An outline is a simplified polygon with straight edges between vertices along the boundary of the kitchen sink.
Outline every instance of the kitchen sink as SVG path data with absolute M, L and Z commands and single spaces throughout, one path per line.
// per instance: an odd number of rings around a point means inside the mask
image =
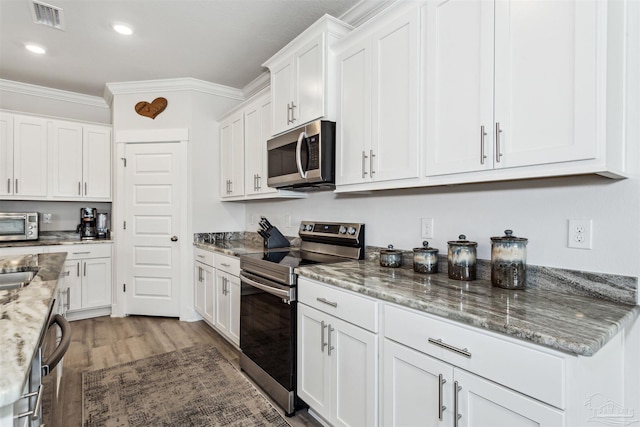
M 0 273 L 0 291 L 4 290 L 8 290 L 20 288 L 27 286 L 33 278 L 37 273 L 37 271 L 29 270 L 30 271 L 25 271 L 4 273 Z

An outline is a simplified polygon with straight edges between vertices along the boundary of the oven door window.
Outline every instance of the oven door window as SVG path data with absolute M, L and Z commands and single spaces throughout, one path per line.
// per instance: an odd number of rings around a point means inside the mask
M 288 390 L 294 390 L 295 380 L 295 372 L 293 368 L 295 363 L 295 331 L 296 307 L 295 302 L 283 302 L 283 299 L 242 282 L 241 295 L 241 313 L 240 346 L 244 354 L 271 376 L 279 383 Z
M 25 218 L 21 217 L 15 217 L 9 218 L 5 217 L 0 220 L 0 236 L 25 236 L 26 232 L 25 228 L 26 226 L 26 222 Z

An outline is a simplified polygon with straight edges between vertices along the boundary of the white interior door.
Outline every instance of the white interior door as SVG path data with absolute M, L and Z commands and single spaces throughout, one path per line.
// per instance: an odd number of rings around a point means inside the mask
M 128 314 L 151 315 L 177 317 L 180 313 L 180 246 L 177 240 L 180 221 L 180 207 L 187 202 L 184 180 L 180 175 L 181 154 L 179 143 L 150 143 L 148 144 L 127 144 L 125 149 L 127 162 L 125 177 L 126 221 L 127 226 L 125 232 L 126 246 L 129 252 L 127 259 L 126 304 Z

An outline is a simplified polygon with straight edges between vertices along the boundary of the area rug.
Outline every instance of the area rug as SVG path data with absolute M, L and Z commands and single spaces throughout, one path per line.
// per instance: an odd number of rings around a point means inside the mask
M 216 348 L 209 345 L 198 345 L 192 347 L 139 360 L 108 368 L 83 373 L 83 427 L 96 427 L 203 426 L 290 426 L 266 399 Z

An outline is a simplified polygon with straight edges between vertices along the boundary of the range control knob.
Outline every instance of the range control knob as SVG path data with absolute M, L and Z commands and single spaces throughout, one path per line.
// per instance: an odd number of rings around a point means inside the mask
M 340 234 L 346 234 L 347 230 L 345 226 L 340 226 L 339 231 Z
M 313 229 L 313 225 L 311 224 L 307 224 L 306 227 L 306 231 L 312 231 Z
M 351 225 L 348 229 L 348 234 L 351 235 L 355 235 L 356 231 L 357 230 L 353 227 Z
M 306 229 L 306 227 L 304 223 L 301 223 L 300 227 L 300 231 L 305 231 Z

